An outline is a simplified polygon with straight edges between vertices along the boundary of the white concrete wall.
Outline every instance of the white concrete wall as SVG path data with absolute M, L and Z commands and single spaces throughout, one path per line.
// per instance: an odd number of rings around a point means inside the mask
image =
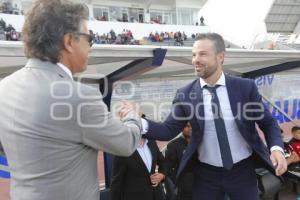
M 17 32 L 21 32 L 22 30 L 22 29 L 24 22 L 24 17 L 23 15 L 19 15 L 3 14 L 1 12 L 0 17 L 1 18 L 6 22 L 6 25 L 10 24 L 15 28 Z
M 176 7 L 179 8 L 177 7 L 186 8 L 196 8 L 201 9 L 206 1 L 207 0 L 183 0 L 185 1 L 180 0 L 176 0 Z
M 129 7 L 140 8 L 144 8 L 145 6 L 145 4 L 138 3 L 133 1 L 131 2 L 121 1 L 117 1 L 101 0 L 95 0 L 91 1 L 91 5 L 92 4 L 96 6 L 99 5 L 104 6 L 108 6 L 125 7 Z

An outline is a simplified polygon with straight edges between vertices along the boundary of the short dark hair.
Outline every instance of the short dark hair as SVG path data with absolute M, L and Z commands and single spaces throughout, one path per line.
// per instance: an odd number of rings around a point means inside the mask
M 298 126 L 294 126 L 293 128 L 292 126 L 291 132 L 294 132 L 300 130 L 300 127 Z
M 200 33 L 196 39 L 196 41 L 200 40 L 204 40 L 206 39 L 210 40 L 214 42 L 215 52 L 217 53 L 224 52 L 226 51 L 225 44 L 224 40 L 222 36 L 216 33 L 201 33 L 201 35 Z
M 87 6 L 83 4 L 73 3 L 67 0 L 38 0 L 34 2 L 31 8 L 28 12 L 26 16 L 22 32 L 24 44 L 25 54 L 29 58 L 36 58 L 40 59 L 44 61 L 49 61 L 55 63 L 59 62 L 60 58 L 60 52 L 63 47 L 63 38 L 66 33 L 72 33 L 79 32 L 81 26 L 82 20 L 88 20 L 89 13 Z

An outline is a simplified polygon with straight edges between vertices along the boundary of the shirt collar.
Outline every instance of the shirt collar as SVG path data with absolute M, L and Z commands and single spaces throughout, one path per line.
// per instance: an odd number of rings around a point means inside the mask
M 70 69 L 61 63 L 60 62 L 56 64 L 58 65 L 58 66 L 69 75 L 72 80 L 73 80 L 73 77 L 71 72 Z
M 143 148 L 144 146 L 148 144 L 148 140 L 146 138 L 143 145 L 138 144 L 138 148 Z
M 217 81 L 215 85 L 219 85 L 226 86 L 225 77 L 224 73 L 222 72 L 221 76 L 220 77 Z M 210 86 L 209 84 L 204 81 L 204 79 L 200 78 L 200 84 L 201 88 L 202 88 L 207 85 Z

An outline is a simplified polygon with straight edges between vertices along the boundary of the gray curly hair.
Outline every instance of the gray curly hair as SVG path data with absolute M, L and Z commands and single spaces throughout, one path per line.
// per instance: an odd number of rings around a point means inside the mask
M 63 38 L 66 33 L 74 33 L 79 31 L 82 20 L 88 20 L 89 13 L 87 6 L 83 4 L 73 3 L 67 0 L 36 0 L 26 16 L 24 25 L 22 30 L 25 54 L 28 58 L 36 58 L 40 59 L 44 61 L 49 61 L 55 63 L 59 62 L 60 58 L 60 52 L 63 47 Z

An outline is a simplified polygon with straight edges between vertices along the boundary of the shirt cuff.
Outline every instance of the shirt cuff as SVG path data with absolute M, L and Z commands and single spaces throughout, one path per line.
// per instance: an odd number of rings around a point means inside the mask
M 272 146 L 270 150 L 272 152 L 276 150 L 280 151 L 284 156 L 284 150 L 279 146 Z
M 142 133 L 141 134 L 143 135 L 147 133 L 149 128 L 149 123 L 147 122 L 148 121 L 142 118 L 141 120 L 142 124 Z

